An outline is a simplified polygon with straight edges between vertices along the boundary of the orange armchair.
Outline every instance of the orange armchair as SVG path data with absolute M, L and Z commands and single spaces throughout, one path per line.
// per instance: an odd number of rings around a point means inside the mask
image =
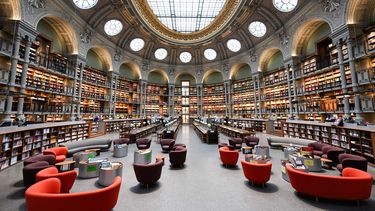
M 219 152 L 221 160 L 225 166 L 232 165 L 232 166 L 236 165 L 238 160 L 239 154 L 240 153 L 236 150 L 231 150 L 227 147 L 221 147 L 220 149 L 219 147 Z
M 83 210 L 98 211 L 110 211 L 116 206 L 118 198 L 120 188 L 121 184 L 121 177 L 117 176 L 114 181 L 111 185 L 102 189 L 95 190 L 90 192 L 72 193 L 60 193 L 61 183 L 59 179 L 55 178 L 50 178 L 39 182 L 33 185 L 26 190 L 25 194 L 27 210 L 30 211 L 52 211 L 50 210 L 59 211 L 79 211 Z
M 262 184 L 264 187 L 264 184 L 270 180 L 270 179 L 272 164 L 269 160 L 266 164 L 256 163 L 254 163 L 248 162 L 244 160 L 241 160 L 241 164 L 243 169 L 244 176 L 250 181 L 253 183 L 251 184 Z
M 316 197 L 317 200 L 319 197 L 324 198 L 338 200 L 362 200 L 367 199 L 371 197 L 371 191 L 372 187 L 373 179 L 372 175 L 364 171 L 348 167 L 344 169 L 341 176 L 332 176 L 316 174 L 311 174 L 301 171 L 295 169 L 290 165 L 286 166 L 291 185 L 297 192 Z
M 46 155 L 50 154 L 55 155 L 56 159 L 56 163 L 63 162 L 66 158 L 68 152 L 68 148 L 66 147 L 55 147 L 53 148 L 48 149 L 42 152 L 44 153 L 42 154 Z
M 69 193 L 69 192 L 72 187 L 77 176 L 77 172 L 75 170 L 59 173 L 56 167 L 50 167 L 48 168 L 47 168 L 38 172 L 36 176 L 36 180 L 37 182 L 50 178 L 57 178 L 59 179 L 61 183 L 61 187 L 60 189 L 61 193 Z

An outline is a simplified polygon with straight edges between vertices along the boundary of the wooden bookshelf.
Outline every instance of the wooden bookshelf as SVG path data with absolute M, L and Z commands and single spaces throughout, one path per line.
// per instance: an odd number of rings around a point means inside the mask
M 217 117 L 224 117 L 225 115 L 225 106 L 224 92 L 224 88 L 223 84 L 212 84 L 208 85 L 204 85 L 203 90 L 203 112 L 204 116 Z
M 147 91 L 145 108 L 147 116 L 151 117 L 154 116 L 162 115 L 167 113 L 168 97 L 168 87 L 167 85 L 155 84 L 148 84 L 147 87 Z
M 0 170 L 4 169 L 19 162 L 24 160 L 29 157 L 42 153 L 46 149 L 55 147 L 64 142 L 73 141 L 80 141 L 88 138 L 89 125 L 83 121 L 78 122 L 65 122 L 53 123 L 35 124 L 22 127 L 11 126 L 11 127 L 0 128 Z
M 372 52 L 373 51 L 375 50 L 375 27 L 373 27 L 368 30 L 367 39 L 367 43 L 368 51 Z
M 375 166 L 375 128 L 367 126 L 347 126 L 341 127 L 333 126 L 332 123 L 309 122 L 303 121 L 293 121 L 289 120 L 283 124 L 283 137 L 292 137 L 297 138 L 314 140 L 320 142 L 329 144 L 338 147 L 345 149 L 347 153 L 359 155 L 365 157 L 371 165 Z
M 251 78 L 245 78 L 247 79 L 238 80 L 233 82 L 232 85 L 233 94 L 232 95 L 232 111 L 234 116 L 247 118 L 254 117 L 255 113 L 254 95 L 253 82 Z
M 110 83 L 107 74 L 100 70 L 95 69 L 95 68 L 87 66 L 85 66 L 85 67 L 83 70 L 83 76 L 82 78 L 84 82 L 89 83 L 96 85 L 107 87 L 109 87 Z

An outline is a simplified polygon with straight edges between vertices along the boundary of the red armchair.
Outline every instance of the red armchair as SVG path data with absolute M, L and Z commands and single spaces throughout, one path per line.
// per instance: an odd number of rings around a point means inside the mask
M 232 166 L 236 165 L 238 160 L 239 154 L 240 153 L 236 150 L 230 150 L 229 147 L 221 147 L 220 149 L 219 147 L 219 152 L 222 163 L 226 166 L 230 165 Z
M 117 176 L 111 185 L 102 189 L 95 190 L 90 192 L 70 193 L 60 193 L 61 183 L 59 179 L 55 178 L 50 178 L 39 182 L 33 185 L 27 189 L 25 194 L 27 210 L 30 211 L 68 211 L 66 210 L 73 211 L 87 210 L 94 211 L 109 211 L 113 209 L 117 203 L 120 188 L 121 184 L 121 177 Z
M 312 174 L 308 173 L 298 170 L 294 169 L 291 165 L 287 165 L 287 170 L 291 185 L 296 191 L 304 194 L 316 197 L 316 199 L 320 198 L 324 198 L 338 200 L 362 200 L 370 198 L 371 194 L 372 185 L 373 177 L 369 173 L 356 169 L 348 167 L 344 169 L 341 176 L 332 176 L 317 174 Z
M 57 178 L 59 179 L 61 183 L 61 187 L 60 189 L 61 193 L 69 193 L 69 192 L 72 187 L 77 176 L 77 172 L 75 170 L 59 173 L 56 167 L 49 167 L 38 172 L 36 176 L 36 180 L 37 182 L 50 178 Z
M 270 180 L 271 171 L 272 165 L 272 164 L 269 160 L 268 162 L 263 164 L 259 163 L 254 163 L 248 162 L 244 160 L 241 160 L 241 164 L 243 169 L 244 176 L 250 181 L 251 181 L 253 185 L 256 184 L 262 184 L 264 187 L 264 184 Z
M 66 158 L 68 152 L 68 148 L 66 147 L 55 147 L 53 148 L 48 149 L 44 151 L 43 150 L 43 155 L 51 155 L 49 154 L 55 155 L 56 159 L 56 163 L 63 162 Z

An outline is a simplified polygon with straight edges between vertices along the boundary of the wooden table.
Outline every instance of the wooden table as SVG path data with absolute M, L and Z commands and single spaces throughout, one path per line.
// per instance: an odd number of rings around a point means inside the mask
M 75 165 L 75 161 L 63 161 L 65 162 L 60 162 L 55 164 L 55 165 L 59 172 L 63 172 L 67 171 L 74 170 Z
M 332 167 L 332 160 L 324 158 L 321 158 L 322 164 L 323 164 L 322 167 L 323 168 L 330 170 L 334 169 Z
M 219 125 L 219 127 L 220 131 L 227 135 L 231 137 L 238 137 L 243 138 L 250 135 L 250 133 L 249 131 L 238 128 L 233 127 L 224 125 Z

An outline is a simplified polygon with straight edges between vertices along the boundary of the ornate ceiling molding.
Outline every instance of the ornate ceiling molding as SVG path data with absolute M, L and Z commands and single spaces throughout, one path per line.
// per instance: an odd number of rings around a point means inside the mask
M 221 11 L 218 15 L 213 22 L 203 29 L 197 32 L 186 34 L 180 33 L 170 29 L 166 26 L 160 22 L 151 9 L 146 0 L 130 0 L 132 7 L 140 18 L 141 20 L 148 29 L 153 32 L 163 40 L 169 43 L 180 45 L 188 45 L 199 44 L 211 39 L 217 35 L 230 24 L 243 5 L 246 0 L 228 0 Z

